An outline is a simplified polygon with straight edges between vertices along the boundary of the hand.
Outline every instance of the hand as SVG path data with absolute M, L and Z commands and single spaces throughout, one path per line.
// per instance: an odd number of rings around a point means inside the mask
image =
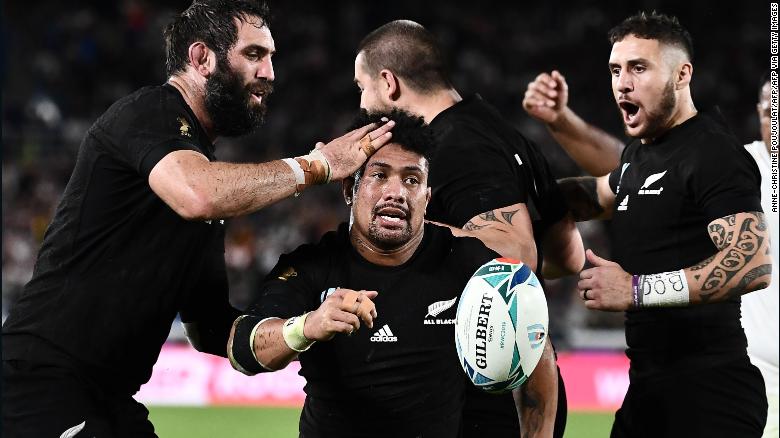
M 556 69 L 550 74 L 542 73 L 537 76 L 534 81 L 530 82 L 524 96 L 523 103 L 523 107 L 528 114 L 538 120 L 548 124 L 554 123 L 558 118 L 567 106 L 568 100 L 568 86 L 563 76 Z
M 348 289 L 338 289 L 327 297 L 318 309 L 309 314 L 305 321 L 304 330 L 304 336 L 309 340 L 324 341 L 332 339 L 336 333 L 343 333 L 349 335 L 360 328 L 361 319 L 369 328 L 373 328 L 373 321 L 377 315 L 376 308 L 372 301 L 379 293 L 375 291 L 355 291 Z
M 589 249 L 586 253 L 586 258 L 595 267 L 584 270 L 580 273 L 580 280 L 577 285 L 579 295 L 584 300 L 586 308 L 610 311 L 625 311 L 632 307 L 633 302 L 632 281 L 632 275 L 624 271 L 619 264 L 599 257 Z
M 395 121 L 387 121 L 384 125 L 370 124 L 347 133 L 326 144 L 318 142 L 314 148 L 323 152 L 330 166 L 331 180 L 341 180 L 353 174 L 360 168 L 370 155 L 383 146 L 391 139 L 392 135 L 390 131 L 394 125 Z

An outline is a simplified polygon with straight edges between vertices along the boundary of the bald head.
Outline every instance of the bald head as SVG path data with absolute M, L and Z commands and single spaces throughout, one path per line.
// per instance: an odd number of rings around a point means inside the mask
M 357 53 L 363 62 L 362 66 L 368 74 L 374 77 L 382 70 L 387 69 L 400 78 L 412 89 L 419 93 L 425 94 L 452 87 L 445 61 L 433 35 L 418 23 L 407 20 L 396 20 L 382 26 L 373 31 L 364 38 L 359 45 Z

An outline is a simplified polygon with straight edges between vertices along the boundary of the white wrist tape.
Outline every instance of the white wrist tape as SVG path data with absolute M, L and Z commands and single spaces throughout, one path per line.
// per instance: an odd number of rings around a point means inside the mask
M 689 288 L 685 274 L 683 270 L 679 270 L 653 274 L 647 274 L 638 276 L 637 287 L 637 307 L 678 307 L 690 305 L 690 295 Z
M 305 184 L 305 175 L 303 170 L 300 165 L 295 159 L 291 158 L 287 158 L 282 160 L 284 162 L 292 169 L 296 179 L 296 185 L 301 185 Z
M 302 315 L 289 318 L 283 325 L 282 333 L 286 344 L 293 350 L 297 352 L 302 352 L 308 350 L 315 341 L 307 339 L 304 334 L 304 326 L 306 318 L 310 312 Z

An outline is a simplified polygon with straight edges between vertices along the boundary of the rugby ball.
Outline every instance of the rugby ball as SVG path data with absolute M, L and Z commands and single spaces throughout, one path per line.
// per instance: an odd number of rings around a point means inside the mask
M 526 265 L 514 259 L 499 258 L 482 265 L 474 274 L 465 287 L 456 312 L 455 339 L 458 358 L 465 372 L 474 385 L 488 392 L 507 392 L 518 387 L 528 379 L 540 359 L 548 333 L 548 311 L 544 292 L 534 272 Z

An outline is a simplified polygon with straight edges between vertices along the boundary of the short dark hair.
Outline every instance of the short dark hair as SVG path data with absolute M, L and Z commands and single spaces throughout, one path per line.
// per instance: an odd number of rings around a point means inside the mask
M 375 76 L 383 69 L 388 69 L 401 78 L 415 91 L 425 93 L 451 87 L 451 83 L 445 61 L 439 46 L 432 34 L 421 25 L 415 22 L 407 20 L 397 20 L 388 23 L 369 33 L 359 44 L 357 54 L 363 52 L 365 67 L 371 76 Z
M 691 36 L 687 30 L 682 26 L 676 17 L 662 14 L 652 11 L 651 13 L 641 12 L 627 18 L 609 31 L 608 35 L 610 43 L 614 44 L 622 40 L 629 35 L 633 35 L 639 38 L 657 40 L 665 44 L 674 46 L 683 50 L 691 62 L 693 59 L 693 44 Z
M 388 142 L 400 145 L 402 149 L 421 155 L 430 163 L 436 147 L 436 141 L 433 133 L 422 117 L 410 113 L 397 108 L 387 112 L 375 112 L 369 113 L 362 108 L 353 122 L 351 129 L 355 129 L 371 123 L 376 123 L 379 125 L 386 123 L 381 118 L 386 118 L 394 121 L 395 125 L 392 129 L 392 139 Z
M 264 26 L 269 26 L 270 14 L 267 4 L 259 0 L 194 0 L 190 6 L 165 27 L 164 34 L 166 49 L 166 71 L 168 76 L 184 71 L 188 62 L 188 51 L 191 44 L 197 41 L 202 41 L 212 50 L 216 53 L 219 61 L 224 62 L 227 57 L 227 53 L 237 41 L 238 31 L 234 19 L 245 21 L 250 17 L 258 17 Z

